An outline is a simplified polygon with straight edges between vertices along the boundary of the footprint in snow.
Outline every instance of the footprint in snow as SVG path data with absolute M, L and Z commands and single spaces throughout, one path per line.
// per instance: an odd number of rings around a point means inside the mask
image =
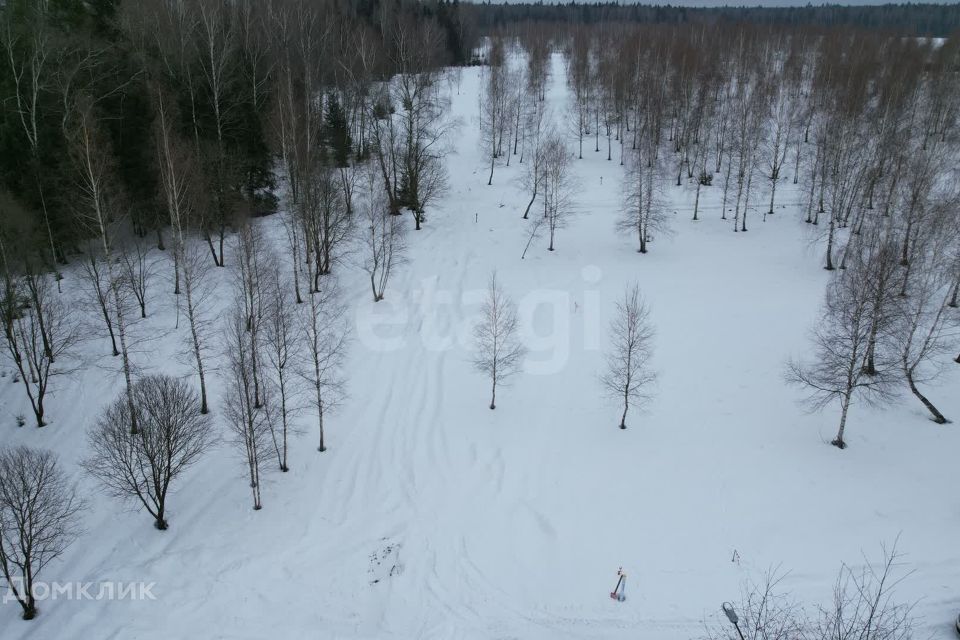
M 402 574 L 404 568 L 399 559 L 400 543 L 392 542 L 384 539 L 385 545 L 381 548 L 373 553 L 369 557 L 369 566 L 368 573 L 371 585 L 376 584 L 388 578 Z

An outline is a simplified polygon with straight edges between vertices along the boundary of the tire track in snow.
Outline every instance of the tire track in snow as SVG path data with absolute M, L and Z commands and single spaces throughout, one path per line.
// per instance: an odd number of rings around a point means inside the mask
M 412 264 L 404 281 L 395 286 L 411 303 L 403 334 L 406 343 L 400 350 L 377 354 L 371 359 L 377 388 L 387 387 L 390 391 L 369 396 L 377 399 L 362 411 L 364 423 L 348 449 L 344 447 L 340 466 L 350 479 L 339 486 L 335 500 L 339 505 L 336 512 L 346 526 L 337 529 L 358 532 L 357 553 L 370 554 L 383 538 L 402 546 L 401 554 L 408 559 L 405 574 L 382 582 L 402 581 L 406 587 L 395 592 L 392 584 L 378 584 L 365 600 L 371 624 L 364 624 L 365 630 L 422 629 L 428 636 L 463 616 L 444 604 L 442 572 L 449 554 L 444 541 L 433 539 L 438 516 L 442 517 L 451 468 L 449 446 L 441 419 L 448 345 L 430 348 L 437 337 L 451 336 L 460 316 L 458 296 L 462 290 L 467 261 L 446 256 L 428 266 L 438 276 L 417 282 L 417 264 Z M 435 232 L 421 238 L 427 245 L 439 241 Z M 375 512 L 355 508 L 361 505 L 376 505 Z
M 440 521 L 448 511 L 446 503 L 451 485 L 458 480 L 452 473 L 450 454 L 445 432 L 447 425 L 442 422 L 446 362 L 450 350 L 456 346 L 455 330 L 460 314 L 460 305 L 466 261 L 445 256 L 439 263 L 432 263 L 438 274 L 423 287 L 427 302 L 422 305 L 419 331 L 422 348 L 423 379 L 420 388 L 420 401 L 415 415 L 411 416 L 417 437 L 407 440 L 411 461 L 419 460 L 422 465 L 411 465 L 417 502 L 412 506 L 417 517 L 411 521 L 409 535 L 422 551 L 422 565 L 417 572 L 417 590 L 425 597 L 419 613 L 423 627 L 431 630 L 431 634 L 449 637 L 453 632 L 452 621 L 463 619 L 463 613 L 452 605 L 445 583 L 449 580 L 449 552 L 446 541 L 435 536 Z M 423 331 L 432 331 L 435 335 L 426 335 Z

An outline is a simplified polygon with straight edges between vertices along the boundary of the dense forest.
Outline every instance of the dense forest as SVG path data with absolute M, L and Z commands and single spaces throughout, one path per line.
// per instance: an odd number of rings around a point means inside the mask
M 702 24 L 707 25 L 745 23 L 770 25 L 820 27 L 842 26 L 885 30 L 904 35 L 946 37 L 960 26 L 960 8 L 955 4 L 884 4 L 872 6 L 851 6 L 839 4 L 824 4 L 782 7 L 747 7 L 734 5 L 719 7 L 690 7 L 640 3 L 613 3 L 609 2 L 583 3 L 485 3 L 479 4 L 464 4 L 464 11 L 481 31 L 516 23 L 596 24 L 603 22 L 622 22 L 664 24 Z
M 289 109 L 315 91 L 327 97 L 317 139 L 341 164 L 348 155 L 361 157 L 368 152 L 362 116 L 366 88 L 402 69 L 411 71 L 465 62 L 468 54 L 467 34 L 455 5 L 410 3 L 341 5 L 337 3 L 96 2 L 64 0 L 52 2 L 9 2 L 3 13 L 4 61 L 0 81 L 5 106 L 0 134 L 0 170 L 6 233 L 24 234 L 47 248 L 43 259 L 63 263 L 89 234 L 77 225 L 84 215 L 76 210 L 78 162 L 86 162 L 79 147 L 91 144 L 109 168 L 111 190 L 138 234 L 156 233 L 162 246 L 162 227 L 170 221 L 161 196 L 155 143 L 157 126 L 166 127 L 194 154 L 209 210 L 200 227 L 221 260 L 224 231 L 241 209 L 252 215 L 273 210 L 275 142 L 271 127 L 282 126 L 284 96 Z

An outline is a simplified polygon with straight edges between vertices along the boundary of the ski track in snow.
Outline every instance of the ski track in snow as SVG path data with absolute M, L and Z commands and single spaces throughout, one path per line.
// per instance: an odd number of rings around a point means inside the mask
M 382 303 L 370 303 L 368 287 L 354 265 L 343 266 L 340 284 L 356 324 L 348 363 L 349 399 L 329 420 L 329 451 L 315 452 L 316 424 L 307 410 L 296 419 L 303 433 L 291 439 L 291 472 L 281 475 L 265 464 L 262 512 L 252 513 L 238 455 L 222 446 L 180 480 L 171 499 L 171 530 L 156 533 L 145 515 L 93 492 L 91 481 L 76 474 L 92 501 L 84 536 L 42 576 L 48 580 L 157 582 L 156 602 L 64 601 L 42 603 L 42 615 L 33 623 L 18 622 L 14 606 L 0 607 L 0 638 L 237 638 L 436 639 L 696 638 L 724 600 L 737 600 L 739 585 L 778 564 L 789 573 L 784 584 L 805 602 L 826 602 L 840 563 L 873 558 L 898 535 L 909 575 L 900 589 L 903 600 L 916 600 L 922 635 L 945 640 L 960 602 L 960 509 L 953 494 L 958 428 L 933 426 L 909 397 L 887 411 L 855 406 L 850 416 L 850 449 L 841 453 L 824 444 L 833 434 L 835 412 L 805 416 L 780 378 L 786 357 L 801 354 L 827 279 L 797 207 L 801 197 L 790 183 L 778 190 L 784 206 L 762 223 L 762 188 L 743 235 L 720 220 L 719 186 L 702 190 L 700 223 L 691 223 L 692 188 L 665 187 L 676 237 L 655 238 L 646 257 L 612 230 L 621 197 L 618 147 L 611 162 L 586 139 L 583 160 L 575 160 L 579 215 L 557 235 L 557 252 L 547 253 L 542 239 L 519 261 L 526 239 L 517 157 L 497 168 L 490 188 L 477 130 L 479 69 L 468 68 L 459 91 L 451 87 L 452 113 L 463 120 L 450 159 L 450 192 L 431 209 L 423 231 L 409 231 L 409 262 L 395 269 Z M 656 326 L 657 396 L 645 412 L 631 410 L 626 432 L 616 429 L 617 405 L 603 400 L 597 382 L 613 303 L 631 278 L 639 280 Z M 528 370 L 558 356 L 562 364 L 552 373 L 528 372 L 498 391 L 498 409 L 488 410 L 488 382 L 471 370 L 469 332 L 492 268 L 515 301 L 547 299 L 525 328 L 538 343 L 528 359 Z M 4 440 L 54 448 L 72 473 L 85 451 L 84 431 L 120 385 L 106 360 L 57 386 L 48 410 L 53 422 L 45 430 L 0 428 Z M 558 122 L 567 101 L 562 60 L 554 58 L 548 97 Z M 167 338 L 134 358 L 187 373 L 173 358 L 177 347 Z M 0 381 L 2 420 L 28 409 L 20 388 Z M 948 415 L 960 415 L 956 370 L 934 392 Z M 624 604 L 607 598 L 621 564 L 629 575 Z M 396 348 L 375 347 L 363 328 L 375 320 Z M 151 331 L 174 327 L 174 314 L 159 312 L 145 324 Z M 156 282 L 155 310 L 173 303 L 165 282 Z M 216 418 L 222 386 L 214 371 L 209 389 Z M 262 223 L 276 235 L 283 231 L 268 218 Z M 564 339 L 543 348 L 551 333 Z

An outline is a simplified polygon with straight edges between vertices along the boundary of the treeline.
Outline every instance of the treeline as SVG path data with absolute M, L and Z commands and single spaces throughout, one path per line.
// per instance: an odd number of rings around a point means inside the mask
M 807 5 L 802 7 L 747 7 L 743 6 L 699 7 L 604 2 L 588 3 L 497 3 L 486 2 L 463 5 L 470 20 L 483 32 L 520 23 L 546 23 L 558 25 L 597 24 L 605 23 L 686 24 L 714 25 L 721 24 L 747 24 L 801 27 L 850 27 L 883 30 L 900 35 L 947 37 L 960 26 L 960 7 L 956 4 L 887 4 L 872 6 L 849 6 L 838 4 Z

